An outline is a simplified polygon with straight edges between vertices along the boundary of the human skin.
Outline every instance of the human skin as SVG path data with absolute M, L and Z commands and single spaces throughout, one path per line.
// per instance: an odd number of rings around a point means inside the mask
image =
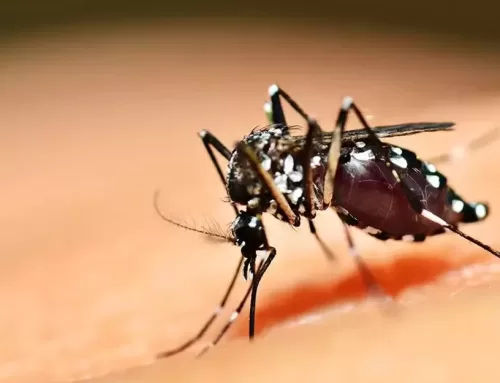
M 247 314 L 241 316 L 223 343 L 195 362 L 194 353 L 216 335 L 246 287 L 241 280 L 224 316 L 195 349 L 172 359 L 154 361 L 156 353 L 175 346 L 191 335 L 214 310 L 238 261 L 239 249 L 167 224 L 158 217 L 151 204 L 154 191 L 161 187 L 160 208 L 169 214 L 202 225 L 211 217 L 224 228 L 233 218 L 222 187 L 196 132 L 208 128 L 230 147 L 254 127 L 266 123 L 262 110 L 268 84 L 278 81 L 308 112 L 318 117 L 323 127 L 331 130 L 342 96 L 351 95 L 375 125 L 415 121 L 456 121 L 455 133 L 433 133 L 392 140 L 428 158 L 468 142 L 498 125 L 497 106 L 500 99 L 500 82 L 495 55 L 457 49 L 448 42 L 428 44 L 415 38 L 375 37 L 313 28 L 229 25 L 178 24 L 166 26 L 75 32 L 16 41 L 2 53 L 5 65 L 0 72 L 2 109 L 1 134 L 2 189 L 0 294 L 4 307 L 0 315 L 0 380 L 16 382 L 37 382 L 88 378 L 98 382 L 231 381 L 302 381 L 445 382 L 498 381 L 496 366 L 499 333 L 498 260 L 452 233 L 432 238 L 421 244 L 378 241 L 354 229 L 355 245 L 395 303 L 387 305 L 365 296 L 353 261 L 348 255 L 339 220 L 331 210 L 317 215 L 319 232 L 336 254 L 336 261 L 329 264 L 305 226 L 297 232 L 270 217 L 264 217 L 269 239 L 279 254 L 260 285 L 257 321 L 259 335 L 251 345 L 246 338 Z M 496 227 L 499 221 L 497 142 L 454 162 L 439 166 L 460 195 L 471 201 L 489 201 L 492 213 L 485 222 L 462 226 L 463 230 L 492 246 L 500 248 Z M 292 325 L 307 313 L 316 313 L 314 321 Z M 304 123 L 288 111 L 292 123 Z

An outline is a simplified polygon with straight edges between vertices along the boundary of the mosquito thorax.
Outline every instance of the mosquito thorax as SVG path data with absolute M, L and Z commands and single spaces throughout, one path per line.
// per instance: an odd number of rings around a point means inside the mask
M 303 168 L 300 162 L 301 146 L 296 144 L 294 139 L 289 133 L 288 128 L 281 125 L 276 125 L 256 130 L 242 140 L 256 153 L 263 169 L 269 172 L 279 190 L 289 202 L 293 210 L 300 214 L 304 211 L 304 181 Z M 233 202 L 244 205 L 253 211 L 260 212 L 267 212 L 281 219 L 286 220 L 278 211 L 276 202 L 268 190 L 264 187 L 258 175 L 253 169 L 243 153 L 236 149 L 232 154 L 228 164 L 227 181 L 227 189 L 229 197 Z

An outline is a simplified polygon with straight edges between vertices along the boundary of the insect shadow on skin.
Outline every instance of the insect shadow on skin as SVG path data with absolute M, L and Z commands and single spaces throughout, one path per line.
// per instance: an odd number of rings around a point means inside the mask
M 431 162 L 421 161 L 412 151 L 383 142 L 379 139 L 429 132 L 451 131 L 454 123 L 411 123 L 388 126 L 370 127 L 352 98 L 346 96 L 342 103 L 333 132 L 324 132 L 316 120 L 308 115 L 288 94 L 276 85 L 269 87 L 270 101 L 263 106 L 272 125 L 253 131 L 236 144 L 236 148 L 231 151 L 209 132 L 203 129 L 199 134 L 225 188 L 236 216 L 228 232 L 193 227 L 165 216 L 158 207 L 158 191 L 155 195 L 155 207 L 163 219 L 177 226 L 229 242 L 240 247 L 241 257 L 227 289 L 216 310 L 195 335 L 177 348 L 157 354 L 159 358 L 170 357 L 183 351 L 201 339 L 224 308 L 242 267 L 245 280 L 251 275 L 252 280 L 242 299 L 214 340 L 201 350 L 199 356 L 218 343 L 239 315 L 250 297 L 249 338 L 253 339 L 255 332 L 255 312 L 259 282 L 276 255 L 276 249 L 270 246 L 261 216 L 265 212 L 295 227 L 300 225 L 302 217 L 308 220 L 310 232 L 314 235 L 328 260 L 334 260 L 334 255 L 318 234 L 314 222 L 316 212 L 332 208 L 336 211 L 343 224 L 350 254 L 355 260 L 368 292 L 386 296 L 359 255 L 352 239 L 349 227 L 354 226 L 381 240 L 393 239 L 421 242 L 427 237 L 451 231 L 498 257 L 500 253 L 489 246 L 459 230 L 457 224 L 479 222 L 488 216 L 488 206 L 483 203 L 469 203 L 462 198 L 447 184 L 447 180 Z M 307 134 L 302 136 L 291 135 L 280 99 L 284 99 L 307 122 Z M 363 127 L 357 130 L 344 131 L 350 110 L 354 113 Z M 495 129 L 467 146 L 474 150 L 499 132 Z M 228 161 L 226 176 L 215 156 L 214 149 Z M 446 154 L 436 158 L 434 163 L 448 161 L 452 155 Z

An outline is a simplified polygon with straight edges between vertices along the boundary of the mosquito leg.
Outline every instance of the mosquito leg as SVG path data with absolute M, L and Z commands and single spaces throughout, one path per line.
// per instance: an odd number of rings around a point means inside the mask
M 363 260 L 356 248 L 349 229 L 348 225 L 344 222 L 343 223 L 345 235 L 348 243 L 349 252 L 351 256 L 355 261 L 358 269 L 361 275 L 364 284 L 367 288 L 369 294 L 372 295 L 381 297 L 387 300 L 392 300 L 392 298 L 386 294 L 380 285 L 376 280 L 374 276 L 367 265 Z
M 308 220 L 310 231 L 315 237 L 323 251 L 328 260 L 331 261 L 335 260 L 335 257 L 333 253 L 317 233 L 317 231 L 314 222 L 310 219 Z
M 218 344 L 222 338 L 227 332 L 231 327 L 235 321 L 239 316 L 252 292 L 255 281 L 255 277 L 260 274 L 260 279 L 272 260 L 273 259 L 264 261 L 260 261 L 251 283 L 247 290 L 245 294 L 236 308 L 231 315 L 229 320 L 214 339 L 214 340 L 207 345 L 199 352 L 197 356 L 200 357 L 205 354 L 208 350 Z M 267 263 L 267 266 L 264 264 Z
M 279 190 L 271 176 L 262 166 L 253 150 L 242 140 L 238 145 L 238 149 L 245 155 L 251 166 L 258 176 L 266 189 L 270 192 L 277 204 L 279 209 L 283 212 L 288 219 L 291 225 L 296 226 L 300 225 L 300 216 L 296 216 L 285 197 Z M 253 227 L 260 227 L 261 239 L 262 243 L 258 243 L 260 247 L 249 247 L 248 253 L 243 255 L 248 259 L 254 259 L 256 256 L 255 251 L 259 249 L 266 250 L 270 252 L 263 265 L 262 271 L 255 273 L 252 285 L 252 289 L 250 313 L 249 334 L 250 339 L 254 337 L 255 321 L 255 311 L 258 286 L 263 275 L 267 268 L 274 258 L 276 254 L 276 250 L 269 245 L 262 221 L 259 214 L 256 222 Z M 247 244 L 242 248 L 242 252 L 245 252 Z
M 451 149 L 448 153 L 441 154 L 428 159 L 426 162 L 433 164 L 443 163 L 450 162 L 454 160 L 463 158 L 467 154 L 465 153 L 471 152 L 484 147 L 490 144 L 494 141 L 498 139 L 500 128 L 493 128 L 482 135 L 476 138 L 470 142 L 464 145 L 460 145 Z
M 205 346 L 197 355 L 197 357 L 201 357 L 211 348 L 218 344 L 222 338 L 231 327 L 235 321 L 239 316 L 245 305 L 249 297 L 252 290 L 252 288 L 250 285 L 244 296 L 235 310 L 234 310 L 229 319 L 214 340 Z
M 422 209 L 421 215 L 433 222 L 436 223 L 444 228 L 449 230 L 457 234 L 468 241 L 482 248 L 496 257 L 500 259 L 500 252 L 487 245 L 480 241 L 466 234 L 460 230 L 456 227 L 450 224 L 426 209 Z
M 229 160 L 231 156 L 231 151 L 226 147 L 212 134 L 206 130 L 203 130 L 199 132 L 200 139 L 201 138 L 206 149 L 211 159 L 211 160 L 217 171 L 221 181 L 225 186 L 226 182 L 225 177 L 219 164 L 216 158 L 212 147 L 225 158 Z M 236 215 L 240 214 L 235 204 L 231 204 Z
M 314 152 L 313 140 L 315 135 L 320 136 L 321 131 L 315 120 L 310 119 L 308 122 L 309 129 L 307 133 L 304 148 L 303 167 L 305 183 L 304 185 L 305 205 L 305 215 L 308 219 L 309 227 L 310 231 L 314 236 L 322 249 L 323 252 L 329 261 L 331 261 L 335 258 L 333 253 L 324 242 L 318 234 L 313 220 L 315 216 L 315 204 L 316 198 L 314 190 L 314 184 L 312 172 L 311 162 Z
M 321 137 L 321 129 L 316 120 L 310 117 L 289 95 L 276 85 L 273 85 L 269 88 L 270 102 L 265 104 L 265 111 L 267 112 L 272 124 L 281 124 L 286 126 L 286 122 L 280 98 L 283 97 L 306 121 L 308 125 L 308 130 L 306 136 L 302 160 L 302 164 L 305 181 L 305 208 L 306 210 L 304 215 L 310 219 L 313 219 L 315 215 L 314 206 L 314 185 L 312 177 L 311 160 L 314 154 L 314 137 Z
M 331 187 L 332 199 L 334 194 L 334 179 L 336 172 L 340 155 L 342 137 L 347 120 L 348 113 L 351 108 L 353 103 L 351 98 L 345 98 L 340 109 L 332 135 L 331 144 L 328 155 L 328 172 L 329 176 L 325 182 L 325 186 L 329 183 Z M 347 225 L 343 222 L 351 256 L 355 259 L 366 287 L 369 292 L 374 292 L 378 295 L 386 296 L 382 289 L 373 276 L 357 251 L 355 247 Z
M 312 118 L 284 91 L 276 85 L 272 85 L 269 89 L 269 92 L 271 101 L 264 106 L 265 110 L 269 117 L 272 124 L 286 124 L 283 110 L 280 99 L 282 96 L 293 109 L 307 121 L 308 129 L 306 136 L 304 148 L 304 153 L 302 163 L 305 181 L 305 215 L 308 219 L 310 231 L 315 237 L 326 256 L 330 260 L 334 260 L 334 255 L 318 234 L 315 226 L 312 220 L 315 216 L 314 189 L 314 183 L 312 177 L 311 160 L 314 154 L 314 137 L 320 137 L 322 132 L 316 120 Z
M 218 306 L 218 307 L 196 334 L 181 345 L 173 349 L 158 354 L 156 358 L 163 358 L 172 356 L 183 351 L 192 345 L 202 337 L 208 330 L 225 306 L 230 295 L 233 289 L 243 262 L 243 255 L 240 259 L 229 285 Z M 225 184 L 225 177 L 217 160 L 214 153 L 213 148 L 225 158 L 229 161 L 231 153 L 216 137 L 206 130 L 202 130 L 199 134 L 208 153 L 216 169 L 223 184 Z M 193 231 L 193 229 L 169 219 L 163 216 L 159 210 L 156 201 L 158 194 L 157 192 L 155 195 L 155 207 L 162 217 L 166 220 L 178 226 L 187 228 Z M 238 210 L 234 204 L 232 204 L 234 210 L 237 215 L 239 214 Z M 203 232 L 203 230 L 198 230 L 194 229 L 194 231 Z
M 259 284 L 264 274 L 265 273 L 275 257 L 276 253 L 276 249 L 270 246 L 269 253 L 266 259 L 262 265 L 254 276 L 252 283 L 251 296 L 250 306 L 249 327 L 249 337 L 251 341 L 254 337 L 255 333 L 256 311 L 257 293 Z
M 286 127 L 287 125 L 286 120 L 281 102 L 279 95 L 279 89 L 276 85 L 272 85 L 269 89 L 270 102 L 266 102 L 264 106 L 265 111 L 271 124 L 278 124 L 282 125 Z
M 231 281 L 226 291 L 217 308 L 210 317 L 196 334 L 181 345 L 171 350 L 166 351 L 158 354 L 157 357 L 158 358 L 170 357 L 183 351 L 192 345 L 200 339 L 207 331 L 215 320 L 220 314 L 225 307 L 230 294 L 234 286 L 240 271 L 243 260 L 243 256 L 241 258 L 231 280 Z
M 271 101 L 272 118 L 278 123 L 286 123 L 280 100 L 280 96 L 301 116 L 307 121 L 310 119 L 309 115 L 304 111 L 292 97 L 277 85 L 274 84 L 269 87 L 269 94 Z M 277 116 L 275 117 L 274 113 L 277 113 Z

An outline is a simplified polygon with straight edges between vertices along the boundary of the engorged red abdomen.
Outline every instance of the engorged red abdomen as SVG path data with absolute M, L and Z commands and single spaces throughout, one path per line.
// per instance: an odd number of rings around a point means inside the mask
M 400 184 L 396 182 L 391 169 L 386 166 L 383 160 L 360 161 L 352 157 L 348 163 L 340 164 L 335 179 L 335 193 L 336 205 L 344 208 L 359 221 L 359 227 L 363 228 L 369 226 L 385 232 L 391 236 L 398 237 L 406 235 L 430 234 L 439 230 L 440 226 L 426 219 L 412 209 Z M 411 169 L 404 169 L 409 187 L 419 196 L 425 208 L 450 223 L 458 222 L 459 217 L 447 206 L 447 194 L 448 188 L 446 183 L 439 188 L 433 187 L 419 170 Z

